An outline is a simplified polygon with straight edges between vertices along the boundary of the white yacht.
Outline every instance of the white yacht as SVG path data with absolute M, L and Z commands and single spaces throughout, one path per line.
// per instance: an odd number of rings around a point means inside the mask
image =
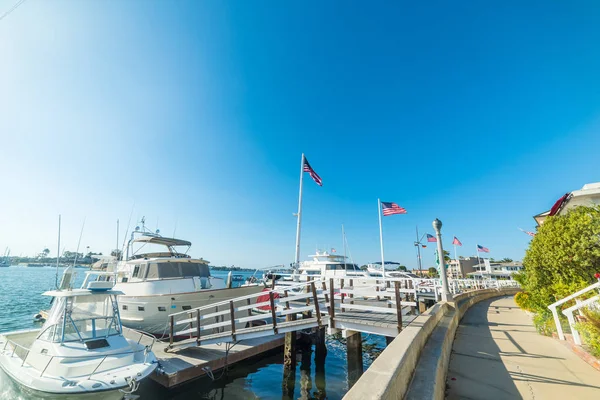
M 310 256 L 312 260 L 301 262 L 298 269 L 301 279 L 303 275 L 309 275 L 319 276 L 323 279 L 335 278 L 336 280 L 343 279 L 347 280 L 352 279 L 368 278 L 368 274 L 360 269 L 356 264 L 347 261 L 347 257 L 342 255 L 332 254 L 326 251 L 316 251 L 316 254 Z
M 242 296 L 258 293 L 265 287 L 261 284 L 249 284 L 238 287 L 229 287 L 223 278 L 211 276 L 207 260 L 195 259 L 187 255 L 192 242 L 178 239 L 163 237 L 156 233 L 137 230 L 133 232 L 128 244 L 124 260 L 112 266 L 109 265 L 104 275 L 97 278 L 116 282 L 113 289 L 123 293 L 119 297 L 121 321 L 125 326 L 147 332 L 160 337 L 168 335 L 169 314 L 183 311 Z M 143 249 L 159 246 L 160 250 L 153 252 L 142 252 Z M 176 251 L 177 247 L 188 247 L 184 252 Z
M 53 297 L 53 304 L 48 317 L 41 329 L 0 334 L 0 366 L 9 377 L 27 392 L 46 398 L 65 398 L 65 395 L 75 395 L 79 398 L 119 399 L 136 390 L 140 380 L 152 373 L 157 366 L 156 359 L 151 349 L 155 339 L 142 333 L 124 329 L 136 338 L 129 339 L 125 337 L 119 316 L 117 297 L 121 292 L 107 289 L 103 282 L 92 282 L 89 289 L 59 290 L 43 293 Z
M 405 271 L 401 271 L 397 269 L 401 264 L 396 262 L 389 261 L 385 261 L 384 267 L 385 271 L 385 276 L 392 278 L 402 278 L 419 279 L 418 275 Z M 383 277 L 383 272 L 381 266 L 381 262 L 376 262 L 367 264 L 367 271 L 370 277 Z

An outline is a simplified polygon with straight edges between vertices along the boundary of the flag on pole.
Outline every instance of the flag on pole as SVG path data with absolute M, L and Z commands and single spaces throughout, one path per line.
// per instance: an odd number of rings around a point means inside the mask
M 480 245 L 477 245 L 477 250 L 478 252 L 482 252 L 489 253 L 490 252 L 489 249 Z
M 332 248 L 331 251 L 332 253 L 336 253 L 336 249 L 334 248 Z
M 391 202 L 381 202 L 384 217 L 385 216 L 387 216 L 397 214 L 405 214 L 408 212 L 404 208 L 399 206 L 398 204 Z
M 304 160 L 303 172 L 308 172 L 312 179 L 320 186 L 322 186 L 322 180 L 318 174 L 314 171 L 305 157 Z
M 437 241 L 436 237 L 432 236 L 434 235 L 426 234 L 427 240 L 427 242 L 437 242 Z
M 535 237 L 536 233 L 531 232 L 523 230 L 524 229 L 519 228 L 518 229 L 532 237 Z
M 462 244 L 455 235 L 452 243 L 453 245 L 462 246 Z

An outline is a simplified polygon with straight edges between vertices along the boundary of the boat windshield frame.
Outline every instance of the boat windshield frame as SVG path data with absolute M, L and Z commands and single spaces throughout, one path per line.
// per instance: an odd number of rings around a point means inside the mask
M 83 343 L 90 340 L 104 339 L 108 339 L 108 337 L 122 335 L 123 329 L 119 309 L 117 293 L 97 292 L 91 294 L 96 303 L 100 303 L 102 297 L 110 301 L 104 305 L 108 307 L 105 311 L 103 316 L 95 317 L 91 316 L 87 318 L 73 318 L 72 314 L 77 304 L 77 299 L 87 299 L 89 296 L 68 295 L 52 298 L 55 304 L 50 312 L 50 316 L 55 313 L 54 308 L 60 307 L 59 315 L 56 320 L 44 325 L 35 339 L 55 343 L 59 343 L 62 345 L 69 342 L 78 342 Z M 87 327 L 89 321 L 91 330 L 80 330 L 81 325 Z M 104 321 L 103 328 L 99 328 L 98 321 Z M 72 337 L 67 337 L 67 329 L 73 330 L 68 335 Z
M 128 261 L 143 258 L 169 257 L 180 258 L 189 258 L 191 257 L 187 254 L 191 247 L 192 243 L 186 240 L 164 237 L 156 233 L 152 233 L 145 230 L 139 231 L 136 230 L 131 233 L 131 237 L 127 244 L 126 255 L 124 260 Z M 158 252 L 140 253 L 140 251 L 148 244 L 163 246 L 167 248 L 168 252 Z M 134 251 L 133 246 L 134 243 L 144 243 L 141 247 Z M 187 246 L 184 252 L 177 251 L 175 247 L 182 247 Z

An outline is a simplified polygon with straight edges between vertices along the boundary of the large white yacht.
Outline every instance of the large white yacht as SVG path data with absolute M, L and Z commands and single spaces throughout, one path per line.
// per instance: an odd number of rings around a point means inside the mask
M 8 376 L 26 391 L 44 399 L 57 398 L 64 399 L 66 395 L 85 395 L 85 399 L 120 399 L 137 388 L 139 381 L 152 373 L 157 366 L 156 359 L 151 350 L 154 339 L 140 332 L 134 332 L 124 328 L 133 338 L 126 338 L 120 321 L 117 297 L 120 293 L 99 282 L 90 282 L 90 289 L 59 290 L 43 293 L 53 297 L 53 304 L 46 321 L 41 329 L 13 332 L 0 335 L 0 366 Z
M 367 278 L 368 276 L 365 272 L 360 269 L 356 264 L 349 262 L 345 256 L 336 254 L 332 254 L 326 251 L 316 251 L 316 254 L 310 256 L 312 260 L 301 262 L 298 268 L 298 272 L 301 276 L 306 275 L 315 275 L 319 276 L 323 279 L 333 278 L 337 280 L 342 279 L 354 279 Z
M 115 265 L 109 265 L 105 273 L 98 278 L 116 282 L 113 289 L 124 293 L 119 296 L 121 319 L 125 326 L 154 334 L 161 337 L 166 335 L 170 314 L 183 311 L 242 296 L 260 292 L 265 287 L 261 284 L 243 285 L 239 287 L 228 287 L 225 279 L 211 276 L 207 260 L 191 258 L 187 253 L 192 243 L 185 240 L 163 237 L 158 233 L 148 232 L 143 229 L 134 231 L 128 243 L 124 259 Z M 143 250 L 159 246 L 159 251 L 142 252 Z M 184 252 L 176 251 L 177 247 L 188 247 Z

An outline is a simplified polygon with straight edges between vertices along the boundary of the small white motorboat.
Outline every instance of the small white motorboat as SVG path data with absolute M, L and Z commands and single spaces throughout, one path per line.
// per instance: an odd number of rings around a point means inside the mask
M 46 321 L 41 329 L 5 333 L 0 335 L 0 368 L 23 389 L 45 399 L 73 394 L 78 398 L 120 399 L 136 390 L 140 381 L 150 375 L 158 365 L 152 350 L 154 338 L 146 334 L 126 328 L 128 339 L 121 324 L 117 296 L 123 294 L 100 282 L 91 282 L 87 289 L 47 291 L 44 295 L 53 297 L 53 304 Z

